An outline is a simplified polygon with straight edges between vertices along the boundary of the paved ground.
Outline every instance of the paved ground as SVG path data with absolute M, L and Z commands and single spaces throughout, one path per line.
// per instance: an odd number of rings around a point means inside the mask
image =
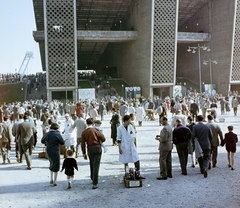
M 49 184 L 49 179 L 48 160 L 38 158 L 38 154 L 42 149 L 43 145 L 38 142 L 37 147 L 34 151 L 32 163 L 33 170 L 26 170 L 25 160 L 22 164 L 16 163 L 13 150 L 12 153 L 12 163 L 4 165 L 0 164 L 0 207 L 11 207 L 15 208 L 28 207 L 95 207 L 176 207 L 234 207 L 240 207 L 239 190 L 240 165 L 239 162 L 240 154 L 238 151 L 235 156 L 235 170 L 231 171 L 227 166 L 227 158 L 225 148 L 219 146 L 219 153 L 217 167 L 209 171 L 206 180 L 199 172 L 199 167 L 191 168 L 189 162 L 188 175 L 182 176 L 175 147 L 172 152 L 173 162 L 173 178 L 163 181 L 157 181 L 155 177 L 159 176 L 158 151 L 158 141 L 155 140 L 155 136 L 163 128 L 158 126 L 158 121 L 144 121 L 142 127 L 137 127 L 137 136 L 138 150 L 141 161 L 141 174 L 146 177 L 141 188 L 125 188 L 122 182 L 123 173 L 123 165 L 118 162 L 118 148 L 111 145 L 109 120 L 111 115 L 106 115 L 103 124 L 103 131 L 107 139 L 106 144 L 109 150 L 102 155 L 102 160 L 100 169 L 99 188 L 95 190 L 91 189 L 92 185 L 89 176 L 89 167 L 88 162 L 81 157 L 77 159 L 79 171 L 75 173 L 75 178 L 72 189 L 67 189 L 67 183 L 65 173 L 59 173 L 58 180 L 58 186 L 55 187 Z M 239 116 L 234 117 L 231 111 L 231 115 L 221 116 L 226 118 L 225 123 L 219 123 L 224 133 L 228 132 L 226 126 L 230 124 L 234 126 L 234 130 L 239 136 L 240 128 Z

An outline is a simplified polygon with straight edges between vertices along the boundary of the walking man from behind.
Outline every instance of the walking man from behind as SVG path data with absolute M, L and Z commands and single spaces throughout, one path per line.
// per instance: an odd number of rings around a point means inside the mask
M 182 174 L 183 175 L 187 175 L 187 171 L 188 153 L 188 144 L 190 140 L 192 135 L 190 129 L 187 127 L 183 126 L 180 119 L 177 119 L 176 122 L 176 126 L 173 131 L 173 142 L 176 146 L 177 151 L 181 168 Z
M 105 139 L 104 135 L 93 126 L 94 122 L 91 118 L 88 118 L 86 121 L 88 127 L 82 132 L 82 136 L 81 147 L 84 158 L 85 159 L 87 159 L 86 150 L 86 144 L 87 146 L 87 153 L 89 158 L 90 164 L 90 175 L 92 182 L 93 180 L 93 185 L 92 189 L 97 189 L 98 187 L 98 177 L 100 165 L 102 150 L 100 141 L 101 142 L 105 142 L 106 139 Z
M 203 156 L 202 157 L 198 157 L 198 160 L 200 168 L 201 173 L 204 174 L 205 179 L 207 176 L 207 169 L 209 166 L 210 158 L 211 142 L 212 138 L 212 134 L 211 130 L 208 126 L 203 123 L 203 117 L 202 115 L 198 115 L 197 118 L 198 124 L 197 124 L 193 126 L 192 137 L 193 141 L 198 140 L 200 147 L 201 147 Z
M 81 143 L 81 137 L 82 133 L 86 128 L 86 122 L 84 118 L 83 119 L 83 114 L 82 112 L 78 115 L 81 117 L 79 117 L 75 120 L 73 126 L 73 130 L 76 126 L 77 132 L 77 138 L 76 153 L 75 158 L 78 158 L 78 154 L 79 146 Z
M 18 126 L 17 135 L 19 135 L 19 146 L 20 156 L 19 161 L 21 164 L 23 155 L 24 153 L 27 165 L 27 169 L 30 170 L 32 169 L 31 162 L 32 151 L 34 142 L 34 133 L 38 132 L 37 131 L 33 123 L 31 122 L 29 122 L 29 117 L 28 115 L 24 115 L 23 120 L 24 118 L 24 122 L 20 123 Z
M 213 116 L 209 115 L 207 116 L 208 122 L 207 124 L 211 129 L 213 137 L 211 143 L 211 152 L 212 166 L 213 168 L 216 167 L 217 161 L 218 150 L 219 142 L 219 137 L 222 143 L 223 140 L 223 136 L 222 131 L 220 127 L 217 123 L 213 122 Z M 210 162 L 209 168 L 211 168 L 211 164 Z

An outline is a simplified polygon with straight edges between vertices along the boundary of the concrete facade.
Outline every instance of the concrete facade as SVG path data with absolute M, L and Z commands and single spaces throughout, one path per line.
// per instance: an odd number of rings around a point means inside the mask
M 116 0 L 114 3 L 110 0 L 94 2 L 85 0 L 81 2 L 77 0 L 69 0 L 70 3 L 75 2 L 76 6 L 75 10 L 76 34 L 74 41 L 77 41 L 76 45 L 76 58 L 70 62 L 74 65 L 72 66 L 68 60 L 68 74 L 75 74 L 75 79 L 77 70 L 81 70 L 86 68 L 95 70 L 107 68 L 117 69 L 116 73 L 132 86 L 141 86 L 143 96 L 152 96 L 156 94 L 162 97 L 169 95 L 171 96 L 173 91 L 173 86 L 177 84 L 177 78 L 180 77 L 184 79 L 187 88 L 189 83 L 193 83 L 197 86 L 196 90 L 201 92 L 202 81 L 206 84 L 210 84 L 212 74 L 212 83 L 216 85 L 217 92 L 227 96 L 229 90 L 240 90 L 240 77 L 238 81 L 238 53 L 236 53 L 236 49 L 239 44 L 238 16 L 240 15 L 239 0 L 225 1 L 227 0 L 208 0 L 204 1 L 200 0 L 193 1 L 187 0 L 166 0 L 162 1 L 154 0 Z M 46 57 L 45 60 L 49 59 L 47 52 L 48 48 L 46 32 L 42 31 L 39 14 L 36 18 L 39 30 L 33 33 L 35 40 L 39 42 L 42 57 Z M 207 46 L 212 50 L 208 52 L 205 50 L 200 49 L 201 57 L 200 55 L 201 70 L 199 70 L 199 60 L 198 53 L 190 53 L 186 51 L 189 47 Z M 74 93 L 73 100 L 77 99 L 75 95 L 78 87 L 76 83 L 75 85 L 66 87 Z M 210 75 L 210 63 L 203 65 L 204 60 L 216 60 L 218 64 L 211 64 L 212 73 Z M 65 90 L 66 84 L 59 84 L 62 85 L 52 89 L 48 84 L 48 90 Z M 37 0 L 33 0 L 37 12 L 41 5 Z M 49 70 L 49 62 L 43 64 L 43 69 Z M 66 72 L 61 69 L 60 74 Z M 56 0 L 55 4 L 62 2 Z M 45 46 L 41 45 L 45 40 Z M 58 70 L 58 68 L 52 68 L 52 70 Z M 51 100 L 51 94 L 47 97 Z M 51 82 L 50 77 L 48 77 L 49 83 Z M 42 52 L 45 47 L 45 53 Z M 65 63 L 63 60 L 61 64 Z
M 131 83 L 132 86 L 142 86 L 142 93 L 145 95 L 149 95 L 150 91 L 150 66 L 151 58 L 150 60 L 151 48 L 151 14 L 152 4 L 146 4 L 146 0 L 140 0 L 134 2 L 131 6 L 130 12 L 127 17 L 125 22 L 126 22 L 125 28 L 134 27 L 134 30 L 138 31 L 138 39 L 135 41 L 127 43 L 113 43 L 108 46 L 99 63 L 99 66 L 102 68 L 106 66 L 117 66 L 118 70 L 118 75 L 124 79 L 127 83 Z
M 234 13 L 235 1 L 216 0 L 212 0 L 207 4 L 190 20 L 186 23 L 185 27 L 179 29 L 186 32 L 189 31 L 195 32 L 200 31 L 206 32 L 211 34 L 211 40 L 208 42 L 204 42 L 200 44 L 205 45 L 210 47 L 211 51 L 208 52 L 201 50 L 201 64 L 205 60 L 215 60 L 219 63 L 217 65 L 212 63 L 212 72 L 213 84 L 216 84 L 217 92 L 226 95 L 231 88 L 230 84 L 231 64 L 233 27 L 234 23 Z M 177 76 L 186 78 L 186 79 L 196 83 L 200 82 L 199 81 L 198 70 L 198 53 L 193 54 L 187 52 L 188 46 L 197 46 L 196 42 L 194 44 L 178 44 L 178 51 Z M 202 82 L 210 84 L 210 65 L 202 65 Z

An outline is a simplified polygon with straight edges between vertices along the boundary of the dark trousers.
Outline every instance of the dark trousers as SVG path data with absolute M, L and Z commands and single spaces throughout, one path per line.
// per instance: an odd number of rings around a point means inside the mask
M 187 169 L 188 155 L 188 143 L 186 142 L 180 142 L 182 143 L 177 143 L 176 146 L 177 151 L 178 155 L 181 168 L 183 174 L 187 173 Z
M 198 159 L 199 164 L 200 168 L 201 173 L 202 172 L 209 167 L 210 155 L 210 149 L 202 149 L 203 151 L 203 156 L 199 158 Z
M 160 165 L 160 175 L 163 177 L 171 176 L 172 174 L 172 160 L 171 151 L 160 151 L 159 163 Z
M 193 122 L 194 121 L 196 121 L 197 115 L 198 114 L 194 114 L 192 113 Z
M 29 167 L 31 167 L 32 153 L 33 144 L 28 144 L 30 145 L 21 145 L 20 154 L 20 161 L 22 162 L 23 153 L 25 155 L 26 163 L 27 163 L 27 167 L 31 168 Z
M 117 140 L 115 139 L 117 138 L 112 138 L 112 142 L 114 146 L 115 145 Z
M 33 134 L 34 138 L 34 142 L 33 146 L 36 147 L 37 141 L 37 133 L 35 133 Z
M 15 148 L 16 158 L 19 158 L 19 145 L 17 141 L 15 144 Z
M 219 146 L 211 146 L 211 153 L 212 165 L 215 166 L 216 166 L 217 162 L 218 147 Z
M 88 155 L 90 163 L 90 176 L 93 182 L 93 185 L 97 185 L 98 183 L 98 177 L 100 165 L 101 158 L 102 152 L 101 146 L 97 147 L 91 148 L 88 148 Z
M 134 163 L 135 169 L 137 171 L 141 170 L 140 169 L 140 161 L 139 160 Z M 128 166 L 128 163 L 125 163 L 125 166 Z

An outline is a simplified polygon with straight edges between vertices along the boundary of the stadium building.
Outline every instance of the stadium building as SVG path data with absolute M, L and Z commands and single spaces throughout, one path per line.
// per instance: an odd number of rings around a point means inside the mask
M 89 69 L 94 70 L 99 74 L 107 74 L 113 78 L 121 78 L 132 86 L 140 86 L 142 90 L 142 95 L 146 96 L 158 94 L 162 97 L 168 95 L 172 96 L 174 92 L 174 86 L 179 85 L 186 87 L 195 85 L 198 92 L 205 91 L 204 84 L 213 84 L 217 92 L 226 95 L 229 90 L 240 90 L 240 84 L 240 1 L 235 0 L 104 0 L 33 0 L 37 32 L 33 32 L 34 40 L 38 42 L 41 56 L 42 67 L 47 77 L 47 96 L 49 100 L 54 99 L 54 93 L 58 91 L 69 91 L 73 100 L 77 99 L 78 80 L 77 71 Z

